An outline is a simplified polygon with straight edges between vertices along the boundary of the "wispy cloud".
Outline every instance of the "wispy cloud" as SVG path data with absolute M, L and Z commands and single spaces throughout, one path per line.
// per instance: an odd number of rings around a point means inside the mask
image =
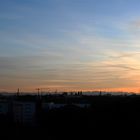
M 57 0 L 58 5 L 51 1 L 45 1 L 41 2 L 41 5 L 38 5 L 39 1 L 30 1 L 30 4 L 26 3 L 22 4 L 14 3 L 9 11 L 0 14 L 0 19 L 6 23 L 2 26 L 6 29 L 1 28 L 0 35 L 0 78 L 0 88 L 3 89 L 7 87 L 12 89 L 23 86 L 26 89 L 30 89 L 39 86 L 63 89 L 81 89 L 112 88 L 135 87 L 139 87 L 140 69 L 140 65 L 139 61 L 140 57 L 140 48 L 139 33 L 140 23 L 138 18 L 131 18 L 134 16 L 127 17 L 125 12 L 121 15 L 118 15 L 118 8 L 121 4 L 125 5 L 125 2 L 117 1 L 115 9 L 113 9 L 114 3 L 109 3 L 113 6 L 111 6 L 103 2 L 96 3 L 96 7 L 94 8 L 87 2 L 92 3 L 92 1 L 85 2 L 86 6 L 80 3 L 76 3 L 74 6 L 72 2 L 58 3 L 61 1 Z M 119 10 L 125 11 L 122 6 Z M 51 8 L 47 7 L 46 2 L 49 6 L 53 6 Z M 81 5 L 83 7 L 77 7 L 77 5 Z M 114 14 L 110 12 L 110 8 L 114 13 Z M 104 3 L 105 6 L 101 5 Z M 13 10 L 13 12 L 9 12 Z

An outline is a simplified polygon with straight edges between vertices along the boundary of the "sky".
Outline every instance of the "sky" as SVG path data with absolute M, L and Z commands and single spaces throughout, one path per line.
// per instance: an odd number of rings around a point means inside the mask
M 0 91 L 16 91 L 18 87 L 23 91 L 33 91 L 37 88 L 46 88 L 50 90 L 67 90 L 71 91 L 76 90 L 99 90 L 122 91 L 133 91 L 140 92 L 140 11 L 140 0 L 1 0 L 0 3 Z

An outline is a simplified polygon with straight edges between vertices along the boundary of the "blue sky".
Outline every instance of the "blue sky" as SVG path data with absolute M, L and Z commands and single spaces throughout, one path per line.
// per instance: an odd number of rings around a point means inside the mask
M 140 8 L 139 10 L 140 0 L 40 0 L 1 0 L 0 5 L 0 78 L 0 90 L 3 91 L 8 90 L 13 91 L 20 87 L 23 91 L 33 90 L 37 87 L 48 87 L 52 89 L 65 90 L 88 90 L 101 89 L 120 90 L 125 89 L 134 90 L 135 88 L 138 90 L 140 74 L 140 64 L 139 60 L 140 50 L 140 43 L 139 39 L 140 35 Z

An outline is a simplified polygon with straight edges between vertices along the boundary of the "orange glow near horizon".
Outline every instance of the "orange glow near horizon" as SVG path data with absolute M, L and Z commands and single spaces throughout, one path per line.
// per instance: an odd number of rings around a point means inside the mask
M 109 88 L 93 89 L 75 89 L 69 88 L 71 89 L 61 88 L 56 88 L 58 89 L 54 88 L 49 88 L 45 87 L 47 88 L 43 87 L 44 88 L 40 87 L 39 88 L 41 92 L 62 92 L 64 92 L 62 91 L 71 92 L 81 91 L 86 92 L 98 91 L 113 92 L 123 92 L 134 93 L 138 94 L 140 93 L 140 89 L 138 88 Z M 23 92 L 33 92 L 33 93 L 37 92 L 36 87 L 31 87 L 33 88 L 20 88 L 20 92 L 22 93 Z M 17 89 L 0 89 L 0 92 L 17 92 Z
M 120 92 L 134 92 L 139 93 L 140 91 L 139 85 L 140 85 L 140 9 L 137 5 L 140 5 L 140 1 L 130 0 L 126 2 L 126 0 L 110 1 L 112 0 L 80 0 L 76 1 L 66 0 L 38 0 L 22 1 L 20 2 L 16 0 L 11 0 L 5 1 L 3 0 L 0 5 L 1 9 L 0 18 L 1 23 L 0 26 L 0 91 L 16 92 L 19 87 L 22 92 L 36 92 L 35 88 L 49 88 L 50 91 L 94 91 L 96 90 Z

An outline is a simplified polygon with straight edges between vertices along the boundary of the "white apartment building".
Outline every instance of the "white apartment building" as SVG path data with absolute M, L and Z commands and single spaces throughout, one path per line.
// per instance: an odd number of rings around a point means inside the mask
M 18 102 L 14 102 L 13 107 L 13 109 L 14 121 L 18 123 L 33 123 L 35 118 L 36 106 L 34 102 L 22 102 L 16 101 Z

